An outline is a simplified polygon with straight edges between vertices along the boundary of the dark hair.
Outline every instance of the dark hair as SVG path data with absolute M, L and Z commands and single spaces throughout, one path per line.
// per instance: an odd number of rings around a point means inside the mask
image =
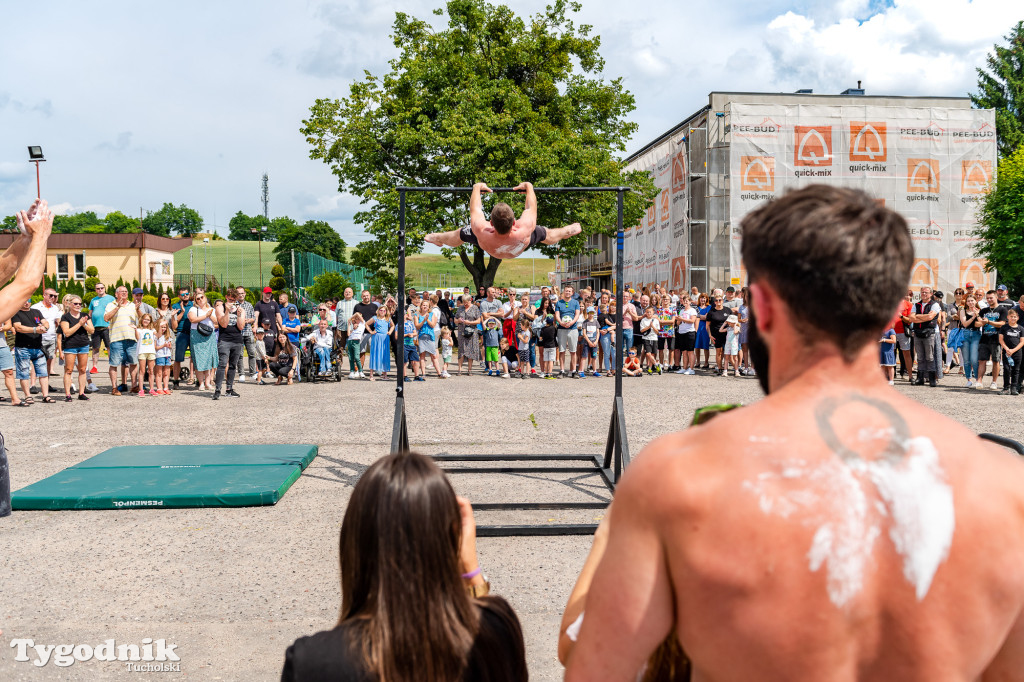
M 349 500 L 340 535 L 342 609 L 340 623 L 351 622 L 361 628 L 364 658 L 368 669 L 387 682 L 419 680 L 448 682 L 460 679 L 479 628 L 479 616 L 463 584 L 459 568 L 461 517 L 455 494 L 443 472 L 428 458 L 409 452 L 388 455 L 376 461 L 360 478 Z
M 796 313 L 791 318 L 807 342 L 822 335 L 839 348 L 848 363 L 864 345 L 875 340 L 892 318 L 910 276 L 913 259 L 913 247 L 905 220 L 861 191 L 823 185 L 812 185 L 791 192 L 754 210 L 742 219 L 742 255 L 750 281 L 767 280 Z
M 503 201 L 495 204 L 491 211 L 490 218 L 491 224 L 499 234 L 505 235 L 509 233 L 515 221 L 514 213 L 511 207 Z

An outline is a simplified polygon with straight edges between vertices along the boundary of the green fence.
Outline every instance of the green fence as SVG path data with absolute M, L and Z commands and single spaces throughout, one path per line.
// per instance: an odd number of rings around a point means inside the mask
M 271 269 L 278 264 L 274 252 L 277 242 L 261 242 L 216 240 L 208 243 L 198 242 L 176 253 L 174 259 L 175 286 L 207 286 L 211 281 L 222 287 L 228 284 L 254 289 L 260 289 L 268 284 L 272 277 Z M 312 285 L 315 277 L 326 272 L 338 272 L 351 281 L 356 291 L 369 287 L 370 273 L 365 269 L 329 260 L 312 253 L 291 251 L 285 265 L 285 277 L 290 281 L 292 289 L 303 289 Z

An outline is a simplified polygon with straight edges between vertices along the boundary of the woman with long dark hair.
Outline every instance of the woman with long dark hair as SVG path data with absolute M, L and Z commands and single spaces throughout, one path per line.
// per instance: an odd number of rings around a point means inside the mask
M 281 681 L 329 680 L 397 682 L 524 681 L 528 679 L 522 633 L 517 617 L 504 598 L 486 596 L 490 588 L 477 563 L 474 515 L 468 501 L 457 497 L 443 472 L 430 459 L 414 453 L 396 453 L 379 459 L 361 477 L 348 504 L 340 535 L 342 608 L 336 628 L 296 640 L 287 650 Z

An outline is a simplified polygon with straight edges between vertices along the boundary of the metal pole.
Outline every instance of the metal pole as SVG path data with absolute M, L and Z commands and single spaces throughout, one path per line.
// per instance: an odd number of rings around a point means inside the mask
M 622 398 L 622 379 L 624 348 L 623 329 L 623 253 L 624 243 L 623 220 L 623 205 L 624 193 L 620 187 L 617 197 L 617 225 L 615 293 L 616 309 L 616 336 L 615 365 L 616 369 L 615 378 L 615 398 Z
M 41 198 L 40 181 L 40 161 L 35 161 L 36 168 L 37 174 L 37 198 Z
M 257 233 L 258 235 L 259 262 L 260 282 L 259 288 L 261 289 L 265 286 L 262 274 L 262 256 L 261 252 L 262 236 L 262 230 Z
M 0 518 L 11 515 L 11 503 L 9 473 L 9 465 L 2 434 L 0 434 Z M 82 390 L 85 390 L 83 386 Z
M 398 397 L 404 398 L 404 326 L 405 304 L 405 247 L 406 225 L 406 195 L 404 189 L 399 188 L 399 222 L 397 276 L 397 307 L 396 336 L 395 341 L 398 345 L 395 355 L 397 360 L 396 377 L 397 384 L 396 391 Z

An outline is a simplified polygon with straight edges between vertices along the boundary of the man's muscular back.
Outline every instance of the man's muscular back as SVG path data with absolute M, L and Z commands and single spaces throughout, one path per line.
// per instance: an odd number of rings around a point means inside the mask
M 679 639 L 694 665 L 694 680 L 927 680 L 1024 679 L 1024 469 L 1010 452 L 983 442 L 963 427 L 899 396 L 895 391 L 812 393 L 794 385 L 751 407 L 719 417 L 707 425 L 659 440 L 636 463 L 616 497 L 616 515 L 622 512 L 619 501 L 640 495 L 645 501 L 665 555 L 676 606 L 674 616 Z

